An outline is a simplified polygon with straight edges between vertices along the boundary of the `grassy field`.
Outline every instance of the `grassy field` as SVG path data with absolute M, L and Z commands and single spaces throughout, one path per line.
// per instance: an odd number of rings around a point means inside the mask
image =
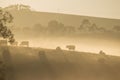
M 120 57 L 118 56 L 114 56 L 98 54 L 81 52 L 71 51 L 59 50 L 45 49 L 39 48 L 21 47 L 0 47 L 0 62 L 1 60 L 0 66 L 0 80 L 2 80 L 2 78 L 1 77 L 4 77 L 7 80 L 120 80 Z M 5 75 L 1 76 L 2 74 L 2 73 Z

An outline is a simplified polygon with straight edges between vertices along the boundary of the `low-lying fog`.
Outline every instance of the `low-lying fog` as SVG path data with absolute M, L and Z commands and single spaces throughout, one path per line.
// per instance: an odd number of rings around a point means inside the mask
M 24 40 L 28 40 L 30 42 L 30 46 L 33 47 L 38 47 L 43 48 L 54 49 L 59 46 L 60 47 L 65 50 L 67 50 L 66 45 L 75 45 L 76 47 L 76 51 L 90 52 L 93 53 L 99 53 L 100 50 L 102 50 L 107 54 L 112 55 L 116 55 L 120 56 L 120 41 L 118 39 L 114 39 L 106 38 L 107 39 L 99 38 L 93 38 L 95 37 L 89 38 L 91 37 L 87 38 L 88 37 L 80 38 L 69 38 L 57 37 L 59 38 L 53 37 L 55 38 L 51 37 L 51 38 L 42 37 L 40 38 L 24 39 L 20 40 L 19 38 L 19 42 L 23 41 Z

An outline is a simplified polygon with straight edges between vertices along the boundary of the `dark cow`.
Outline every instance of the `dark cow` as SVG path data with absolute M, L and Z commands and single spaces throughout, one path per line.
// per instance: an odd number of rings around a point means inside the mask
M 29 41 L 22 41 L 20 45 L 21 46 L 25 47 L 29 47 Z
M 76 50 L 75 49 L 75 45 L 68 45 L 65 47 L 72 51 Z
M 101 55 L 105 56 L 107 54 L 101 50 L 99 53 Z

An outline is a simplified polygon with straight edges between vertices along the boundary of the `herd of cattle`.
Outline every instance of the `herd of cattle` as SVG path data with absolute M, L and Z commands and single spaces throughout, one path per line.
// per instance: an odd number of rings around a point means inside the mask
M 15 42 L 10 46 L 18 46 L 25 47 L 29 47 L 29 41 L 23 41 L 19 44 L 17 41 Z M 7 46 L 8 44 L 7 40 L 0 40 L 0 46 Z M 75 49 L 75 45 L 67 45 L 66 48 L 71 51 L 74 51 Z M 59 47 L 55 48 L 60 50 L 62 48 Z
M 25 47 L 29 47 L 29 41 L 22 41 L 19 45 L 17 41 L 15 42 L 10 46 L 20 46 Z M 0 46 L 8 46 L 8 41 L 6 40 L 0 40 Z
M 23 41 L 18 45 L 18 42 L 17 41 L 13 43 L 12 46 L 17 46 L 25 47 L 29 47 L 29 41 Z M 67 45 L 66 48 L 70 51 L 75 51 L 75 47 L 76 49 L 75 45 Z M 7 40 L 0 40 L 0 46 L 7 46 L 8 45 Z M 103 55 L 107 54 L 101 50 L 99 53 L 99 54 Z M 61 47 L 57 46 L 59 47 L 56 47 L 56 50 L 62 50 Z
M 29 47 L 29 41 L 23 41 L 19 44 L 17 41 L 15 42 L 10 46 L 18 46 L 25 47 Z M 8 44 L 7 40 L 0 40 L 0 46 L 7 46 Z M 66 48 L 71 51 L 74 51 L 75 49 L 75 45 L 67 45 Z M 55 48 L 60 50 L 62 48 L 59 47 Z

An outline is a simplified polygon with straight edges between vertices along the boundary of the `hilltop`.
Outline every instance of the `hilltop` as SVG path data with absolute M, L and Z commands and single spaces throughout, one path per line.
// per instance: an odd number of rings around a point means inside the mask
M 88 19 L 92 22 L 96 24 L 101 27 L 108 27 L 106 28 L 112 27 L 116 25 L 120 25 L 120 20 L 118 19 L 111 19 L 107 18 L 93 17 L 89 16 L 77 15 L 66 14 L 56 13 L 44 12 L 40 12 L 32 10 L 30 10 L 30 6 L 26 5 L 13 5 L 6 7 L 5 10 L 10 11 L 12 14 L 14 18 L 14 22 L 16 26 L 20 27 L 29 26 L 29 27 L 34 25 L 38 23 L 42 24 L 43 26 L 47 26 L 48 22 L 52 20 L 56 20 L 66 25 L 72 26 L 79 27 L 81 22 L 83 21 L 81 20 Z M 19 7 L 20 6 L 23 8 L 19 9 Z

